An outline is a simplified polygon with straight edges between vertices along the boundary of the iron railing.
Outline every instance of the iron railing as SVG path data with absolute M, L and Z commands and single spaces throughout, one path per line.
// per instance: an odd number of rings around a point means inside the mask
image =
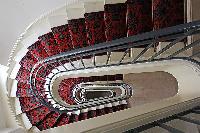
M 200 51 L 189 55 L 188 54 L 179 56 L 182 53 L 200 44 L 200 40 L 197 40 L 189 44 L 188 45 L 187 39 L 189 36 L 196 35 L 200 33 L 200 21 L 196 21 L 194 22 L 188 23 L 175 26 L 145 33 L 129 37 L 122 38 L 108 42 L 106 42 L 82 48 L 72 50 L 67 52 L 52 56 L 38 62 L 33 68 L 30 77 L 30 87 L 35 97 L 43 104 L 47 106 L 52 110 L 63 112 L 72 112 L 78 110 L 111 102 L 122 100 L 129 98 L 129 94 L 125 97 L 114 99 L 108 99 L 102 102 L 91 102 L 86 105 L 82 106 L 73 106 L 73 105 L 69 107 L 65 105 L 61 102 L 55 99 L 51 91 L 51 83 L 53 79 L 57 76 L 62 74 L 79 70 L 85 70 L 104 67 L 117 66 L 132 64 L 143 63 L 164 60 L 171 60 L 176 59 L 189 60 L 194 62 L 200 65 L 198 61 L 193 59 L 197 56 L 200 55 Z M 57 72 L 53 73 L 51 77 L 46 77 L 48 80 L 47 85 L 46 83 L 47 88 L 43 93 L 39 92 L 36 86 L 36 76 L 40 76 L 39 70 L 45 69 L 45 66 L 50 66 L 54 67 Z M 168 45 L 159 51 L 155 51 L 152 55 L 147 58 L 142 58 L 145 53 L 150 49 L 151 49 L 155 46 L 157 46 L 159 42 L 170 42 Z M 161 56 L 165 52 L 174 46 L 179 45 L 178 41 L 179 42 L 185 43 L 185 46 L 170 54 L 165 57 Z M 144 48 L 141 53 L 140 53 L 134 58 L 129 56 L 130 49 L 138 48 L 139 46 Z M 109 61 L 113 53 L 118 51 L 123 52 L 122 57 L 117 61 L 113 62 Z M 95 59 L 99 56 L 106 56 L 104 63 L 99 64 Z M 86 65 L 85 61 L 92 60 L 92 64 L 90 66 Z M 65 69 L 61 71 L 58 66 L 54 64 L 58 64 Z M 81 64 L 77 67 L 75 62 L 79 61 Z M 124 60 L 128 55 L 131 60 Z M 69 66 L 70 64 L 70 69 L 65 66 L 66 62 Z M 49 95 L 48 99 L 44 95 Z M 49 103 L 49 98 L 53 102 Z

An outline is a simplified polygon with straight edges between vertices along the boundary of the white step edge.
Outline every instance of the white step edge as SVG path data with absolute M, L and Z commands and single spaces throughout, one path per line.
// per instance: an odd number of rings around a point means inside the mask
M 19 70 L 21 66 L 21 65 L 16 62 L 16 64 L 15 64 L 13 69 L 9 77 L 12 79 L 15 79 Z
M 98 107 L 97 105 L 97 109 L 102 109 L 106 106 L 103 105 L 99 105 Z
M 110 108 L 112 107 L 112 103 L 108 103 L 103 106 Z
M 38 40 L 38 36 L 35 32 L 34 34 L 32 34 L 27 37 L 23 39 L 22 38 L 21 45 L 26 48 L 27 48 L 33 44 Z
M 50 25 L 48 17 L 46 17 L 42 19 L 37 22 L 34 26 L 35 26 L 33 30 L 34 30 L 34 31 L 37 35 L 38 37 L 47 33 L 51 32 L 51 25 Z
M 28 36 L 23 38 L 16 49 L 13 55 L 13 59 L 16 61 L 20 62 L 21 60 L 25 55 L 28 51 L 27 48 L 33 44 L 38 40 L 38 35 L 34 33 Z
M 56 68 L 60 71 L 67 71 L 63 66 L 59 66 Z
M 23 48 L 22 47 L 20 51 L 19 49 L 19 52 L 15 55 L 14 60 L 19 63 L 29 50 L 24 47 Z
M 81 60 L 76 60 L 78 61 L 74 61 L 72 62 L 77 69 L 79 68 L 83 68 L 83 66 Z
M 107 55 L 102 55 L 100 56 L 95 56 L 95 61 L 96 65 L 103 65 L 101 64 L 105 65 L 108 57 Z
M 85 67 L 93 67 L 94 66 L 92 57 L 88 59 L 83 59 L 83 60 Z
M 51 78 L 54 76 L 54 73 L 52 73 L 52 70 L 48 75 L 48 76 L 46 77 Z
M 29 131 L 32 133 L 36 133 L 41 132 L 36 126 L 33 126 Z
M 80 110 L 76 110 L 78 111 L 73 111 L 72 114 L 79 115 L 80 114 Z
M 119 101 L 115 102 L 114 103 L 113 101 L 112 106 L 116 106 L 120 105 Z
M 124 3 L 127 1 L 125 0 L 105 0 L 105 4 L 111 4 Z
M 131 56 L 133 60 L 135 57 L 136 57 L 142 52 L 144 48 L 132 48 L 131 51 Z M 141 58 L 150 57 L 155 54 L 154 49 L 155 48 L 151 48 L 147 50 L 140 58 L 141 60 Z
M 82 113 L 84 113 L 88 112 L 88 108 L 84 108 L 86 109 L 82 109 L 81 112 Z
M 6 89 L 7 87 L 7 80 L 6 82 L 8 75 L 8 73 L 7 72 L 9 68 L 6 66 L 0 64 L 0 89 L 2 89 L 3 93 L 8 94 L 8 90 Z
M 69 6 L 67 6 L 66 10 L 67 14 L 67 18 L 68 20 L 75 19 L 84 18 L 85 11 L 84 7 L 84 3 L 82 2 L 78 2 L 80 3 L 72 4 Z
M 96 109 L 96 107 L 92 107 L 88 108 L 88 111 L 95 111 Z
M 75 68 L 69 63 L 65 63 L 64 66 L 69 70 L 71 70 Z
M 59 72 L 59 70 L 57 69 L 53 69 L 51 72 L 55 74 Z M 57 66 L 57 68 L 58 68 L 58 67 Z
M 126 104 L 124 105 L 128 104 L 126 100 L 121 100 L 123 101 L 119 101 L 119 102 L 121 105 Z
M 93 1 L 85 1 L 84 3 L 85 13 L 89 13 L 94 12 L 104 11 L 104 0 L 98 0 L 100 1 L 95 0 L 97 1 L 91 0 Z
M 17 87 L 18 81 L 17 80 L 13 80 L 10 94 L 9 96 L 12 97 L 16 97 Z
M 23 128 L 19 127 L 10 127 L 8 128 L 2 128 L 0 129 L 0 133 L 27 133 Z
M 51 16 L 48 17 L 51 28 L 63 25 L 68 24 L 67 14 L 63 15 Z
M 60 16 L 60 15 L 62 16 L 66 15 L 66 5 L 65 5 L 61 7 L 60 8 L 55 10 L 52 14 L 49 14 L 49 16 Z
M 124 56 L 124 52 L 111 52 L 110 59 L 109 63 L 110 61 L 110 63 L 115 62 L 119 62 L 122 58 Z M 128 52 L 122 61 L 122 63 L 125 62 L 131 61 L 131 55 L 129 58 L 129 54 Z
M 74 5 L 80 2 L 80 0 L 67 0 L 66 2 L 66 6 L 69 7 Z
M 20 103 L 19 98 L 15 98 L 15 111 L 16 115 L 18 115 L 22 113 L 21 107 Z
M 21 116 L 23 122 L 26 129 L 30 129 L 32 126 L 32 125 L 29 120 L 25 113 L 22 113 Z

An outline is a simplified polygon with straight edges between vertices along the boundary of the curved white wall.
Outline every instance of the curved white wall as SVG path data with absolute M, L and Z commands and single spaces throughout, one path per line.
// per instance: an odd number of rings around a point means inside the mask
M 1 0 L 0 3 L 0 17 L 1 15 L 0 22 L 0 49 L 0 64 L 5 65 L 7 64 L 7 61 L 13 45 L 19 36 L 31 22 L 32 22 L 38 17 L 42 14 L 51 10 L 55 8 L 65 4 L 67 0 L 5 0 Z

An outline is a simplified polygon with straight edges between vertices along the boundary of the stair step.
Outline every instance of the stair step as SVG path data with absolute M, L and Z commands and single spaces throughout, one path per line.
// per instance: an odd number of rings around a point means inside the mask
M 21 116 L 23 123 L 26 129 L 28 129 L 32 128 L 32 125 L 29 120 L 26 114 L 24 113 L 22 113 Z
M 107 4 L 104 6 L 105 18 L 105 30 L 106 40 L 109 41 L 124 37 L 128 36 L 127 35 L 126 26 L 126 9 L 127 11 L 126 4 L 124 3 L 118 3 L 116 4 Z
M 19 100 L 21 108 L 22 113 L 23 112 L 26 112 L 34 109 L 42 105 L 41 104 L 41 103 L 37 101 L 34 97 L 20 97 Z
M 111 52 L 110 58 L 110 62 L 108 63 L 112 64 L 115 63 L 119 63 L 119 61 L 123 58 L 122 62 L 120 63 L 127 62 L 131 61 L 131 56 L 129 56 L 129 53 L 126 54 L 124 58 L 123 57 L 125 53 L 126 52 Z
M 56 42 L 54 38 L 54 36 L 52 32 L 48 32 L 50 33 L 47 33 L 43 35 L 38 38 L 45 49 L 49 56 L 55 55 L 60 53 L 59 46 Z
M 40 43 L 42 42 L 38 41 L 36 42 L 27 48 L 29 49 L 29 50 L 32 54 L 37 60 L 41 60 L 49 56 L 47 52 L 46 53 L 44 46 Z
M 105 34 L 104 14 L 104 0 L 100 0 L 102 1 L 96 1 L 84 2 L 85 14 L 84 14 L 86 26 L 87 36 L 87 43 L 90 45 L 92 45 L 104 42 L 106 41 Z
M 153 30 L 152 19 L 152 1 L 147 1 L 131 0 L 127 0 L 127 17 L 126 15 L 127 21 L 127 36 L 130 36 L 146 32 L 148 32 Z
M 39 126 L 38 124 L 37 127 L 40 131 L 48 129 L 53 127 L 57 121 L 58 118 L 60 114 L 56 112 L 52 112 L 48 115 L 47 116 L 46 120 L 45 118 L 40 124 L 39 122 Z
M 30 76 L 30 71 L 21 66 L 19 70 L 15 79 L 18 81 L 26 83 L 29 82 L 29 77 L 30 79 L 29 74 Z
M 151 48 L 147 50 L 138 60 L 143 60 L 148 59 L 153 55 L 155 54 L 154 48 Z M 134 59 L 145 49 L 143 48 L 133 48 L 131 49 L 132 57 L 131 55 L 132 59 Z
M 17 88 L 17 90 L 15 92 L 16 97 L 33 97 L 33 95 L 30 89 L 30 85 L 26 83 L 20 82 L 18 82 L 16 86 Z M 12 89 L 13 91 L 15 90 L 13 89 Z
M 9 77 L 12 79 L 15 79 L 17 75 L 19 70 L 20 70 L 21 66 L 21 65 L 14 61 L 13 66 L 14 66 Z
M 34 109 L 27 112 L 26 113 L 27 116 L 32 125 L 35 125 L 46 117 L 46 115 L 50 113 L 50 111 L 48 107 L 44 106 L 40 106 L 40 107 Z
M 93 67 L 94 66 L 92 56 L 91 58 L 83 59 L 84 65 L 86 68 L 89 67 Z
M 14 102 L 15 108 L 15 114 L 18 115 L 22 113 L 21 107 L 20 103 L 19 98 L 15 98 L 15 104 Z
M 26 54 L 28 51 L 29 50 L 24 47 L 22 47 L 18 52 L 18 54 L 17 52 L 13 59 L 15 61 L 19 63 L 22 59 L 25 55 L 26 57 Z
M 67 15 L 68 19 L 69 31 L 71 36 L 72 44 L 73 48 L 78 48 L 82 47 L 87 46 L 87 42 L 86 31 L 84 15 L 85 13 L 84 6 L 83 2 L 78 2 L 80 3 L 72 4 L 71 5 L 67 7 Z
M 56 41 L 59 46 L 59 49 L 61 53 L 64 52 L 66 52 L 70 50 L 72 45 L 71 38 L 69 31 L 69 29 L 68 24 L 64 24 L 66 25 L 63 25 L 55 27 L 52 28 L 52 31 L 54 35 L 54 37 Z
M 125 0 L 104 0 L 104 3 L 107 4 L 112 4 L 125 3 L 127 1 Z
M 66 16 L 66 4 L 61 7 L 57 9 L 55 10 L 57 11 L 52 12 L 50 15 L 50 17 L 59 16 Z M 61 23 L 60 25 L 62 25 Z M 51 22 L 51 21 L 50 20 L 50 22 Z M 59 24 L 58 23 L 58 25 L 59 25 Z
M 29 132 L 40 132 L 40 130 L 35 126 L 34 126 L 27 131 Z
M 158 59 L 161 55 L 163 57 L 168 57 L 165 55 L 170 55 L 174 53 L 178 50 L 184 48 L 185 46 L 184 42 L 179 42 L 177 43 L 173 46 L 164 52 L 159 56 L 157 56 Z M 159 45 L 157 47 L 157 52 L 158 52 L 167 46 L 171 43 L 173 42 L 159 42 Z M 185 54 L 186 52 L 182 53 L 180 54 Z
M 38 61 L 32 54 L 29 50 L 24 57 L 20 60 L 19 64 L 23 67 L 30 71 L 31 71 L 31 70 L 33 67 Z
M 51 25 L 50 25 L 48 17 L 45 18 L 41 19 L 43 20 L 36 21 L 38 22 L 33 25 L 35 26 L 32 26 L 33 32 L 38 35 L 37 36 L 37 37 L 41 36 L 47 33 L 51 32 Z
M 16 97 L 16 95 L 18 88 L 17 86 L 18 82 L 17 80 L 12 80 L 12 84 L 9 97 Z
M 85 2 L 84 0 L 84 5 L 85 13 L 92 13 L 97 12 L 104 11 L 104 4 L 105 4 L 104 0 L 92 1 L 94 0 L 86 0 Z
M 73 48 L 76 48 L 74 49 L 87 46 L 87 38 L 86 34 L 85 19 L 83 18 L 78 18 L 80 19 L 76 19 L 68 20 L 69 28 L 69 30 L 71 37 Z
M 173 26 L 184 23 L 184 1 L 182 0 L 167 1 L 163 0 L 158 0 L 160 1 L 153 1 L 153 17 L 153 21 L 154 29 L 157 30 L 159 29 L 168 27 Z M 160 10 L 160 8 L 161 6 L 163 10 Z M 171 17 L 168 17 L 169 16 Z
M 68 115 L 63 113 L 61 116 L 60 114 L 60 116 L 55 126 L 55 127 L 64 125 L 69 124 L 69 116 Z
M 103 55 L 99 56 L 95 56 L 95 62 L 96 66 L 98 66 L 105 65 L 107 60 L 107 55 Z M 94 60 L 93 58 L 93 62 L 94 64 Z
M 67 24 L 67 18 L 66 7 L 65 9 L 65 14 L 61 14 L 50 16 L 48 18 L 51 28 L 56 27 Z

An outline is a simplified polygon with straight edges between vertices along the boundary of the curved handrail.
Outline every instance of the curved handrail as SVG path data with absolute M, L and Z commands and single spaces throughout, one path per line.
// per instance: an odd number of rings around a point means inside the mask
M 84 106 L 73 108 L 74 109 L 67 108 L 58 101 L 54 99 L 53 95 L 51 93 L 51 87 L 50 85 L 54 76 L 55 76 L 61 73 L 67 73 L 73 71 L 90 69 L 97 68 L 126 65 L 128 64 L 145 63 L 160 60 L 182 59 L 187 60 L 192 60 L 193 55 L 182 57 L 177 57 L 175 56 L 195 46 L 200 44 L 200 39 L 194 42 L 181 49 L 180 49 L 164 58 L 162 57 L 155 59 L 157 57 L 179 42 L 185 39 L 186 37 L 200 33 L 200 21 L 196 21 L 189 23 L 180 25 L 154 31 L 149 32 L 138 35 L 123 38 L 108 42 L 106 42 L 86 47 L 73 50 L 63 53 L 49 57 L 35 64 L 31 72 L 30 79 L 30 87 L 34 94 L 38 99 L 41 103 L 47 106 L 53 110 L 64 112 L 67 112 L 77 110 L 84 108 L 90 107 L 97 104 L 89 104 L 88 106 Z M 88 57 L 93 58 L 97 55 L 103 53 L 107 53 L 107 61 L 111 57 L 109 56 L 111 52 L 122 49 L 131 49 L 137 46 L 141 46 L 149 44 L 136 58 L 135 58 L 128 62 L 122 62 L 127 54 L 127 50 L 125 51 L 123 55 L 118 62 L 115 62 L 110 64 L 106 64 L 96 65 L 95 62 L 93 67 L 87 67 L 77 68 L 73 66 L 73 61 L 79 58 L 84 66 L 83 58 Z M 67 61 L 75 68 L 74 69 L 63 71 L 53 74 L 53 77 L 51 77 L 48 84 L 48 92 L 49 94 L 55 102 L 55 105 L 50 104 L 47 99 L 37 91 L 34 78 L 38 73 L 39 67 L 42 65 L 51 65 L 54 63 L 59 62 L 59 64 L 64 65 L 60 62 Z M 171 43 L 166 46 L 161 52 L 156 53 L 147 59 L 141 60 L 143 61 L 138 61 L 139 58 L 143 56 L 143 54 L 155 44 L 159 42 L 165 41 L 169 41 L 170 39 Z M 199 64 L 198 60 L 196 63 Z M 35 72 L 36 68 L 38 70 Z M 109 99 L 112 101 L 114 100 Z M 120 99 L 115 99 L 118 100 Z M 54 106 L 59 106 L 57 107 Z

